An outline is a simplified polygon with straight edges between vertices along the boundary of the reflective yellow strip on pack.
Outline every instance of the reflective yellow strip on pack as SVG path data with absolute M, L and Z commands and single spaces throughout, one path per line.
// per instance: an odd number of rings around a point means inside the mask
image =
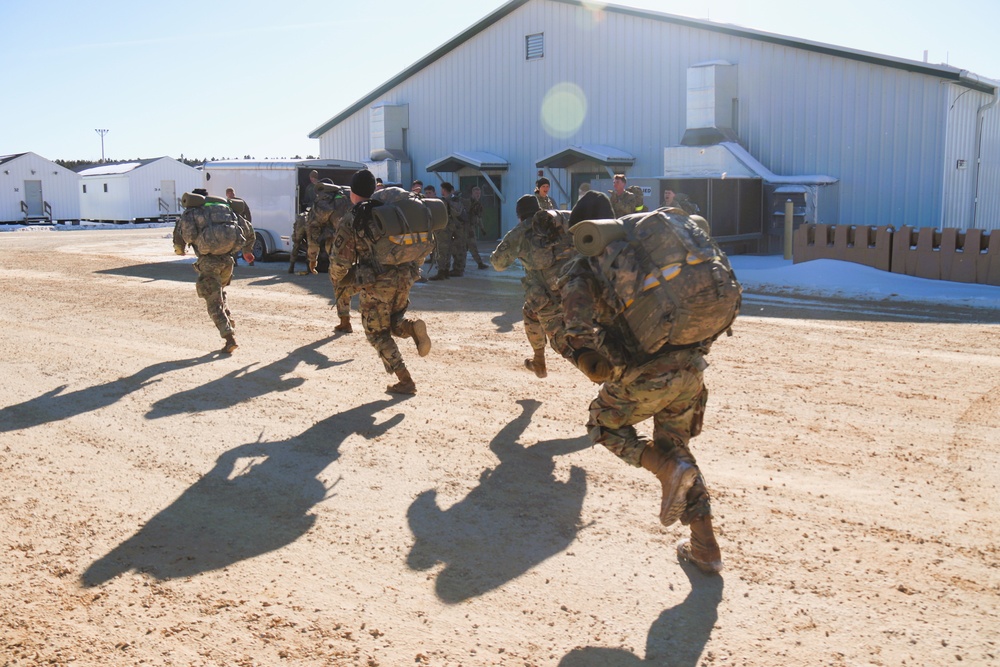
M 417 233 L 410 233 L 399 235 L 390 235 L 389 238 L 390 242 L 397 245 L 411 245 L 417 243 L 426 243 L 430 241 L 430 232 L 421 232 Z
M 682 263 L 672 263 L 661 268 L 660 273 L 662 279 L 668 281 L 676 277 L 681 271 L 682 267 Z M 655 273 L 651 273 L 645 278 L 641 292 L 644 292 L 656 286 L 660 282 L 660 278 Z M 687 265 L 695 265 L 707 261 L 716 259 L 716 257 L 699 257 L 689 253 L 686 259 Z M 626 308 L 630 307 L 634 300 L 630 299 L 625 305 Z

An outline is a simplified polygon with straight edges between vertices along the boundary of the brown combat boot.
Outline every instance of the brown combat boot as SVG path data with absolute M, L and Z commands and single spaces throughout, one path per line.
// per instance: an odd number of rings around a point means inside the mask
M 545 350 L 544 347 L 539 349 L 534 349 L 534 357 L 530 359 L 525 359 L 524 364 L 527 369 L 535 373 L 538 378 L 543 378 L 547 377 L 547 373 L 545 361 Z
M 703 572 L 707 574 L 715 574 L 723 570 L 723 565 L 720 548 L 715 538 L 710 516 L 703 516 L 690 522 L 691 537 L 680 541 L 677 545 L 677 552 L 679 557 L 694 564 Z
M 416 394 L 416 387 L 414 382 L 407 369 L 403 368 L 395 372 L 399 382 L 387 387 L 387 392 L 391 393 L 411 395 Z
M 424 357 L 428 355 L 431 349 L 431 339 L 428 337 L 426 324 L 423 320 L 417 319 L 411 321 L 411 325 L 412 337 L 414 338 L 419 356 Z
M 225 343 L 222 349 L 221 348 L 221 353 L 226 354 L 230 354 L 235 351 L 238 347 L 233 335 L 231 334 L 225 336 Z
M 662 498 L 659 516 L 661 523 L 665 526 L 670 526 L 678 520 L 686 507 L 688 492 L 698 479 L 698 469 L 690 463 L 678 458 L 668 456 L 652 445 L 647 445 L 641 455 L 640 462 L 642 467 L 650 471 L 660 480 L 662 487 Z
M 340 316 L 340 323 L 334 327 L 334 331 L 344 333 L 353 333 L 353 328 L 350 320 L 350 316 Z

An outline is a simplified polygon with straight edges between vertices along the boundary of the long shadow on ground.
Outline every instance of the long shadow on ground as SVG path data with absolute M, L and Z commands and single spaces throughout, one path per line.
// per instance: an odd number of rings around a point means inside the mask
M 560 482 L 554 478 L 554 457 L 585 449 L 592 443 L 585 437 L 541 442 L 529 447 L 515 442 L 529 424 L 532 414 L 541 406 L 537 401 L 521 400 L 522 414 L 499 432 L 489 446 L 500 459 L 499 466 L 482 472 L 479 485 L 462 500 L 446 510 L 439 509 L 434 489 L 421 493 L 408 510 L 408 522 L 416 540 L 407 559 L 408 567 L 424 571 L 441 562 L 446 565 L 436 578 L 436 594 L 446 603 L 457 603 L 493 590 L 568 547 L 574 540 L 579 527 L 582 504 L 586 493 L 586 477 L 583 469 L 573 466 L 568 481 Z
M 366 404 L 326 418 L 299 435 L 284 441 L 248 443 L 223 453 L 213 468 L 167 507 L 153 517 L 132 536 L 91 565 L 81 576 L 84 586 L 96 586 L 128 571 L 147 573 L 159 580 L 187 577 L 214 570 L 278 549 L 294 542 L 314 525 L 317 516 L 310 512 L 314 506 L 333 497 L 333 491 L 340 478 L 328 486 L 319 477 L 323 470 L 339 458 L 339 447 L 349 435 L 357 434 L 369 439 L 382 435 L 402 421 L 403 415 L 397 414 L 377 424 L 375 414 L 402 400 L 390 399 Z
M 218 358 L 218 353 L 212 353 L 196 358 L 162 362 L 151 365 L 127 377 L 75 391 L 62 393 L 68 385 L 63 385 L 32 399 L 0 409 L 0 432 L 8 432 L 66 419 L 112 405 L 126 396 L 159 381 L 160 376 L 172 371 L 191 367 Z
M 697 667 L 718 617 L 718 606 L 722 599 L 724 582 L 722 576 L 706 576 L 689 563 L 680 564 L 691 583 L 691 590 L 681 603 L 662 612 L 650 628 L 647 638 L 645 658 L 642 659 L 630 652 L 620 649 L 589 647 L 574 649 L 559 662 L 559 667 L 648 667 L 652 665 L 659 667 Z

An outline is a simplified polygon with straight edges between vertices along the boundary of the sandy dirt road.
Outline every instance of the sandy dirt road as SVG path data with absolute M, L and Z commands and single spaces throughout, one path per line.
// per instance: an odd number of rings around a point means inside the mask
M 214 353 L 222 344 L 195 293 L 191 259 L 172 255 L 168 229 L 0 233 L 0 665 L 603 665 L 1000 665 L 1000 327 L 995 313 L 914 308 L 919 317 L 812 301 L 806 309 L 752 293 L 734 336 L 714 346 L 706 379 L 711 391 L 705 432 L 692 444 L 715 497 L 716 522 L 727 567 L 720 577 L 707 577 L 677 560 L 673 547 L 685 529 L 658 525 L 659 489 L 653 477 L 588 444 L 583 427 L 595 386 L 566 363 L 551 359 L 549 378 L 539 380 L 520 366 L 526 353 L 517 276 L 472 269 L 465 278 L 415 286 L 411 310 L 427 321 L 434 348 L 426 359 L 402 346 L 420 393 L 402 401 L 383 392 L 389 379 L 361 332 L 335 338 L 331 288 L 325 276 L 288 276 L 282 261 L 240 266 L 229 294 L 241 348 L 230 358 Z

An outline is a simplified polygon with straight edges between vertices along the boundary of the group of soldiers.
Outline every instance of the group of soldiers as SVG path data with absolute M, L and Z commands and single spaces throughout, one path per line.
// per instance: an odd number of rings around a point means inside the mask
M 618 218 L 644 210 L 642 193 L 628 188 L 625 176 L 618 174 L 611 192 L 583 191 L 572 211 L 558 210 L 548 194 L 549 181 L 539 178 L 534 194 L 522 196 L 515 205 L 519 223 L 507 233 L 489 259 L 495 269 L 503 271 L 519 260 L 524 268 L 524 328 L 533 353 L 523 364 L 539 378 L 547 376 L 546 345 L 599 386 L 597 397 L 589 404 L 588 436 L 629 465 L 647 469 L 661 482 L 660 522 L 667 527 L 679 521 L 690 528 L 690 536 L 677 544 L 678 555 L 709 575 L 722 570 L 721 552 L 714 534 L 709 491 L 689 446 L 692 438 L 700 433 L 708 395 L 702 378 L 711 341 L 680 348 L 666 346 L 652 354 L 639 345 L 601 275 L 596 259 L 576 252 L 572 229 L 578 222 Z M 345 319 L 349 331 L 350 294 L 358 293 L 363 330 L 385 366 L 398 379 L 386 391 L 403 394 L 415 394 L 417 386 L 407 369 L 395 338 L 412 338 L 421 357 L 430 353 L 431 343 L 424 321 L 406 317 L 412 285 L 420 278 L 422 259 L 403 265 L 381 266 L 364 231 L 380 201 L 371 198 L 380 185 L 368 169 L 353 175 L 350 187 L 316 188 L 331 193 L 330 211 L 337 221 L 332 234 L 320 238 L 314 246 L 327 248 L 342 332 Z M 462 275 L 468 242 L 458 226 L 481 218 L 482 210 L 474 191 L 467 209 L 446 182 L 440 189 L 448 206 L 448 229 L 437 237 L 436 260 L 439 277 Z M 220 333 L 230 341 L 233 323 L 222 292 L 232 275 L 232 258 L 200 258 L 194 266 L 199 273 L 198 292 L 207 302 Z M 651 418 L 653 422 L 652 437 L 640 436 L 634 426 Z M 309 250 L 309 270 L 315 272 L 314 254 Z M 668 210 L 688 215 L 680 206 Z

